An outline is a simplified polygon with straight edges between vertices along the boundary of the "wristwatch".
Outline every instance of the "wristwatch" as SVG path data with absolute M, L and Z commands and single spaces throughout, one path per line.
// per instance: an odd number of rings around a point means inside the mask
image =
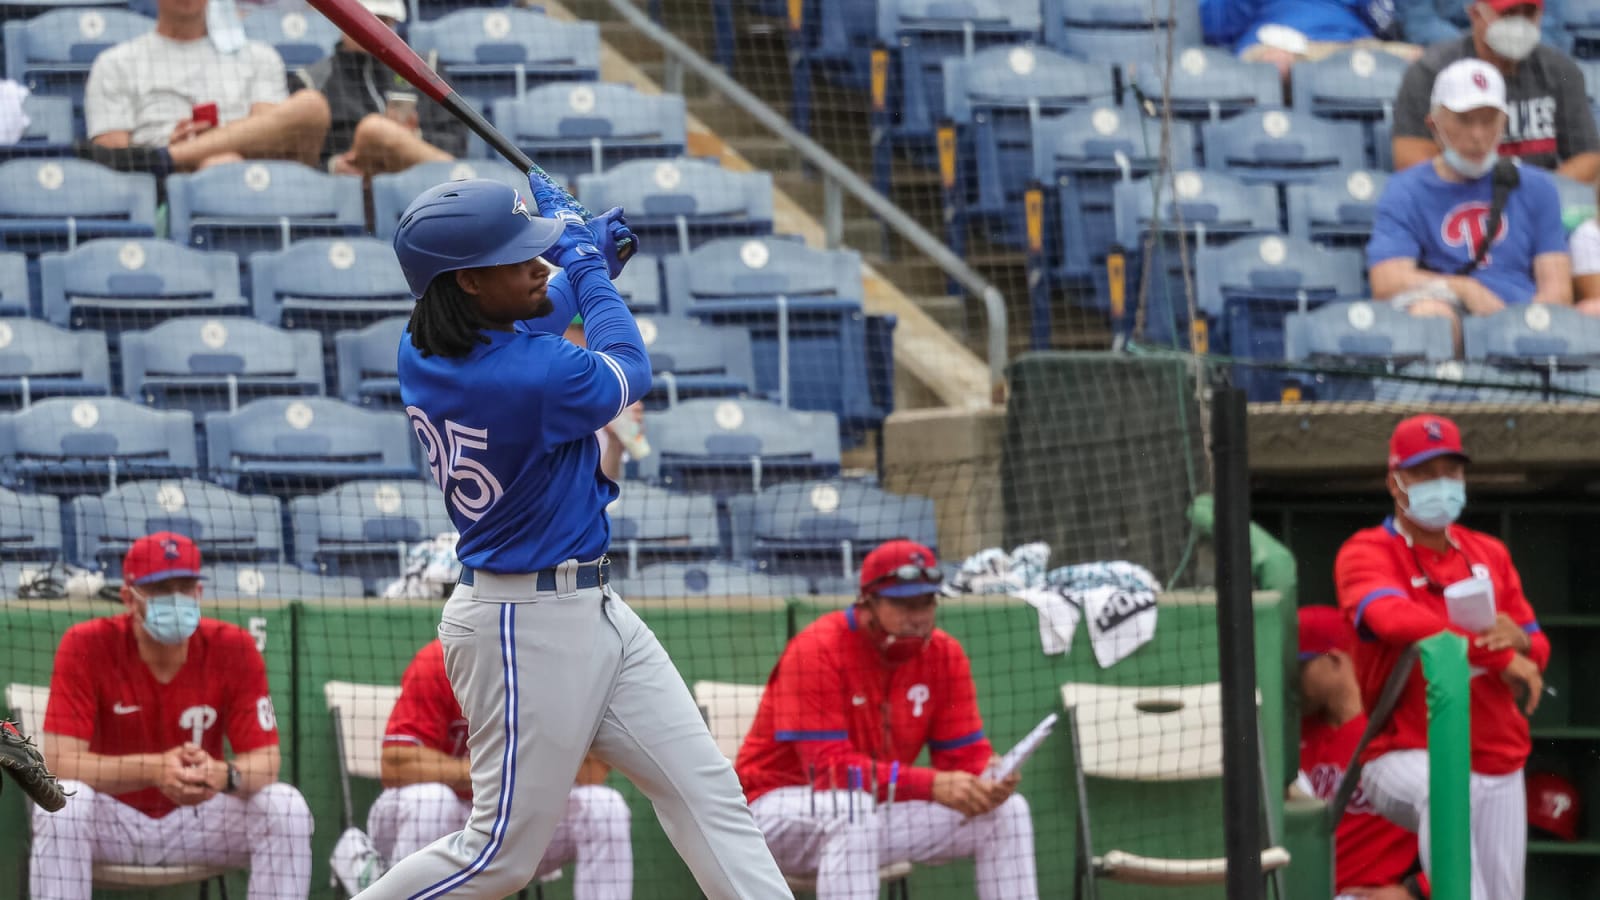
M 232 794 L 236 792 L 240 783 L 240 773 L 238 769 L 232 762 L 228 762 L 226 784 L 222 791 L 224 794 Z

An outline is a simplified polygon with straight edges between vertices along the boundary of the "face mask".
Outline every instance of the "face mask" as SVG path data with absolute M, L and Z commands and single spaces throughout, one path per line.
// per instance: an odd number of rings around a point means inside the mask
M 893 635 L 885 631 L 874 616 L 863 628 L 863 633 L 867 641 L 874 646 L 885 663 L 892 666 L 896 666 L 916 658 L 926 647 L 930 637 L 918 635 Z
M 200 618 L 200 610 L 198 600 L 188 595 L 175 593 L 147 598 L 144 616 L 144 627 L 153 639 L 162 644 L 173 645 L 181 644 L 196 631 Z
M 1408 500 L 1408 507 L 1405 511 L 1406 517 L 1429 531 L 1440 531 L 1457 520 L 1464 506 L 1466 498 L 1463 481 L 1451 478 L 1441 478 L 1401 487 Z
M 1468 180 L 1475 180 L 1488 174 L 1498 162 L 1499 156 L 1496 149 L 1491 149 L 1481 161 L 1475 163 L 1466 159 L 1445 140 L 1442 135 L 1436 132 L 1436 137 L 1442 148 L 1442 158 L 1447 166 Z
M 1540 43 L 1541 37 L 1539 26 L 1526 16 L 1502 16 L 1487 26 L 1484 38 L 1490 49 L 1500 56 L 1513 61 L 1520 61 L 1526 59 Z

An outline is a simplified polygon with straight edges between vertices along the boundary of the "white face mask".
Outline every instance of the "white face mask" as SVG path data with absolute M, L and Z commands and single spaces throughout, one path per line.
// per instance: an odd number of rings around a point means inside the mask
M 1467 180 L 1475 180 L 1488 174 L 1498 162 L 1499 157 L 1497 149 L 1491 149 L 1480 161 L 1474 162 L 1468 160 L 1446 141 L 1442 134 L 1436 130 L 1435 136 L 1442 149 L 1442 158 L 1446 165 Z
M 1486 43 L 1496 54 L 1513 61 L 1525 60 L 1541 42 L 1540 27 L 1531 19 L 1525 16 L 1514 15 L 1500 17 L 1487 26 L 1484 37 Z

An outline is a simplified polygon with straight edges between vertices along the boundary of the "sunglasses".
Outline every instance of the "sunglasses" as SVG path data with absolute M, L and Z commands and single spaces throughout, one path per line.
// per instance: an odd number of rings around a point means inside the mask
M 943 581 L 943 574 L 938 568 L 907 564 L 898 567 L 874 580 L 870 586 L 875 587 L 891 580 L 906 583 L 913 583 L 926 582 L 939 583 Z

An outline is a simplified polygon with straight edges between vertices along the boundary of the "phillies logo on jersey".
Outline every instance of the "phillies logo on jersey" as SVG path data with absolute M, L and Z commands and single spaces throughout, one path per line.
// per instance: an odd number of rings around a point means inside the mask
M 1449 247 L 1463 247 L 1469 256 L 1474 255 L 1482 244 L 1488 229 L 1489 204 L 1481 201 L 1474 201 L 1457 205 L 1444 216 L 1440 231 L 1441 240 Z M 1503 212 L 1498 230 L 1494 238 L 1494 244 L 1503 241 L 1509 230 L 1509 215 Z M 1490 265 L 1490 256 L 1486 254 L 1483 261 L 1484 266 Z
M 926 684 L 919 683 L 911 686 L 908 690 L 906 696 L 913 705 L 913 717 L 922 717 L 924 706 L 930 698 L 930 691 Z
M 202 745 L 205 731 L 215 725 L 218 720 L 218 712 L 215 708 L 208 705 L 198 705 L 186 708 L 181 712 L 178 720 L 180 728 L 188 729 L 191 733 L 192 744 Z
M 1337 793 L 1338 787 L 1344 776 L 1345 769 L 1341 766 L 1324 763 L 1315 765 L 1306 773 L 1313 789 L 1314 796 L 1323 800 L 1331 801 Z M 1375 810 L 1358 783 L 1346 807 L 1347 812 L 1363 814 L 1374 814 Z

